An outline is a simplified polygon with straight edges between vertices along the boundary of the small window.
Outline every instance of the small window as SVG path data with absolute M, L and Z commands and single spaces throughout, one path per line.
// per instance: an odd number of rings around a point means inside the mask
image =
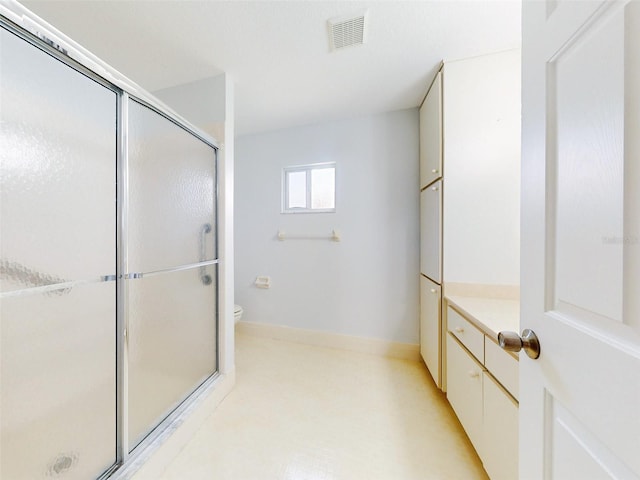
M 283 171 L 283 213 L 335 212 L 335 163 L 328 163 L 303 166 L 286 167 Z

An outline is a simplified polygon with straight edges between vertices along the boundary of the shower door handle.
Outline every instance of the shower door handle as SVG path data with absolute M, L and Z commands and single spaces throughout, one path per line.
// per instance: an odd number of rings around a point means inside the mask
M 201 227 L 200 234 L 200 256 L 199 261 L 202 262 L 206 260 L 206 235 L 212 231 L 211 224 L 207 223 Z M 212 282 L 212 277 L 206 273 L 206 267 L 202 266 L 200 269 L 200 278 L 201 282 L 205 285 L 210 285 Z

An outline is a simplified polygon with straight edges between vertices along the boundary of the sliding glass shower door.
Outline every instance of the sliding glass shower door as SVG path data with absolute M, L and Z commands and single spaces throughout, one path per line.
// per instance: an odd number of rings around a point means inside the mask
M 82 480 L 103 478 L 128 461 L 129 454 L 218 369 L 217 159 L 214 145 L 154 104 L 154 100 L 139 91 L 145 103 L 71 59 L 53 42 L 40 40 L 0 16 L 0 479 L 5 480 Z
M 116 128 L 117 94 L 0 27 L 0 77 L 1 93 L 0 116 L 0 357 L 0 479 L 27 480 L 50 478 L 81 480 L 98 477 L 116 461 L 116 281 L 116 200 Z
M 165 417 L 203 382 L 217 370 L 216 293 L 217 289 L 216 200 L 216 150 L 151 108 L 132 100 L 128 104 L 129 133 L 128 142 L 128 206 L 126 214 L 127 230 L 124 245 L 127 250 L 128 330 L 128 395 L 129 399 L 128 428 L 129 447 L 133 448 Z

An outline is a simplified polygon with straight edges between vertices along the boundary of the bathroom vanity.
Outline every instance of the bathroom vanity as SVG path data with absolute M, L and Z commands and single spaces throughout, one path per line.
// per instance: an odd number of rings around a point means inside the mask
M 519 331 L 519 301 L 514 298 L 499 298 L 445 295 L 447 325 L 446 346 L 447 386 L 447 397 L 483 463 L 485 469 L 492 480 L 518 478 L 518 354 L 503 351 L 497 344 L 497 336 L 500 331 Z

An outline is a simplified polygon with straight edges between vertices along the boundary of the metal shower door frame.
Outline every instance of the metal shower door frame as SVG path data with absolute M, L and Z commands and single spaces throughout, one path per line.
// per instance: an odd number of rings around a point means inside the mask
M 219 148 L 214 141 L 176 115 L 171 115 L 169 110 L 149 101 L 122 91 L 118 98 L 118 142 L 117 175 L 118 179 L 117 236 L 116 246 L 117 252 L 117 293 L 119 301 L 117 305 L 117 367 L 117 410 L 116 414 L 117 424 L 117 458 L 122 462 L 100 479 L 109 477 L 115 469 L 125 466 L 129 459 L 133 460 L 148 446 L 161 436 L 165 428 L 182 415 L 189 407 L 193 398 L 210 387 L 219 374 L 220 351 L 219 346 L 219 268 L 215 268 L 215 280 L 217 287 L 215 292 L 217 309 L 215 313 L 216 333 L 216 371 L 198 387 L 182 402 L 137 445 L 131 450 L 129 443 L 129 426 L 128 383 L 129 349 L 128 345 L 129 317 L 128 301 L 129 293 L 127 280 L 142 278 L 142 274 L 131 272 L 129 268 L 128 242 L 126 236 L 128 229 L 129 201 L 129 162 L 128 147 L 129 117 L 128 108 L 132 100 L 150 109 L 175 124 L 214 149 L 215 157 L 215 219 L 213 229 L 215 252 L 215 259 L 163 270 L 164 274 L 182 270 L 220 264 L 218 239 L 219 197 Z

